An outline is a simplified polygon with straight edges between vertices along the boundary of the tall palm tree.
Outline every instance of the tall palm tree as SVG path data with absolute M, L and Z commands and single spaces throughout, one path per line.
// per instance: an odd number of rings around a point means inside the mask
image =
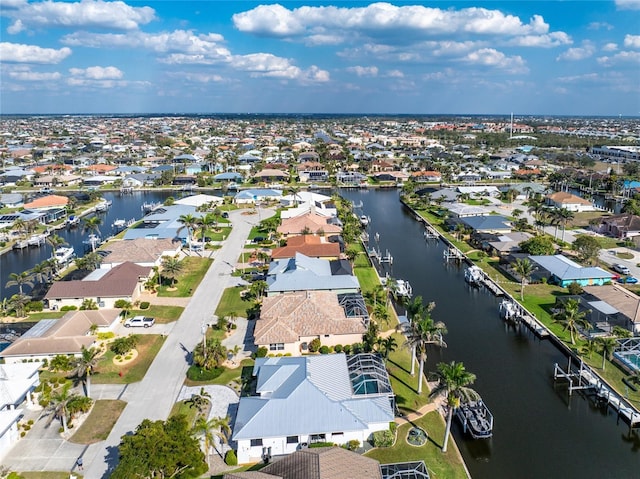
M 200 415 L 197 418 L 193 427 L 192 431 L 195 436 L 200 438 L 204 447 L 207 464 L 210 468 L 210 462 L 211 450 L 215 443 L 215 438 L 217 434 L 217 428 L 216 417 L 209 420 Z
M 605 370 L 606 360 L 611 360 L 615 351 L 618 346 L 618 341 L 613 337 L 601 337 L 597 339 L 598 343 L 598 350 L 603 354 L 602 369 Z
M 74 359 L 73 366 L 72 375 L 80 380 L 84 380 L 86 389 L 86 396 L 91 397 L 91 375 L 97 364 L 99 351 L 94 348 L 86 348 L 83 346 L 81 350 L 81 356 Z
M 380 345 L 381 353 L 385 361 L 388 360 L 390 353 L 395 351 L 398 345 L 396 340 L 393 336 L 389 336 L 385 338 L 381 338 Z
M 445 434 L 443 442 L 442 451 L 446 453 L 449 438 L 453 414 L 463 401 L 479 400 L 479 394 L 468 386 L 474 383 L 476 375 L 466 370 L 463 363 L 453 361 L 450 363 L 439 363 L 437 366 L 437 372 L 432 374 L 433 378 L 439 382 L 430 393 L 431 397 L 444 395 L 448 406 Z
M 49 405 L 47 408 L 50 415 L 46 425 L 50 425 L 54 418 L 60 418 L 64 433 L 68 431 L 67 425 L 67 421 L 69 413 L 68 408 L 69 402 L 76 396 L 70 392 L 71 384 L 67 382 L 61 389 L 54 392 L 51 396 Z
M 423 303 L 423 298 L 419 295 L 409 301 L 406 305 L 406 315 L 410 324 L 415 320 L 413 319 L 423 316 L 424 312 L 427 308 L 431 307 L 431 304 L 426 306 Z M 416 353 L 416 348 L 414 344 L 411 349 L 412 356 L 411 357 L 411 369 L 410 373 L 412 377 L 415 373 Z M 433 307 L 435 307 L 435 303 L 433 303 Z
M 204 244 L 204 239 L 207 231 L 214 225 L 217 224 L 216 217 L 211 213 L 207 213 L 201 217 L 197 221 L 197 226 L 201 233 L 201 240 Z
M 98 235 L 100 232 L 99 228 L 102 223 L 102 219 L 94 214 L 94 216 L 83 219 L 82 230 L 83 233 L 87 232 L 92 233 Z M 93 242 L 91 242 L 92 251 L 95 251 L 96 244 Z
M 421 317 L 415 318 L 408 326 L 406 332 L 406 340 L 405 345 L 415 349 L 419 365 L 418 394 L 422 393 L 424 365 L 427 357 L 427 347 L 430 345 L 436 345 L 440 347 L 445 347 L 447 346 L 443 339 L 443 335 L 447 333 L 446 325 L 442 322 L 437 322 L 432 319 L 430 313 L 431 309 L 427 308 Z
M 562 226 L 562 233 L 561 240 L 564 241 L 565 231 L 566 225 L 569 221 L 573 220 L 575 216 L 573 212 L 566 208 L 560 208 L 559 213 L 558 220 Z
M 33 281 L 39 284 L 48 283 L 51 278 L 52 273 L 52 269 L 51 265 L 47 259 L 33 266 L 29 271 L 32 277 Z
M 186 228 L 187 232 L 187 241 L 189 245 L 189 249 L 191 250 L 191 244 L 192 234 L 195 230 L 198 224 L 199 218 L 191 214 L 185 214 L 178 217 L 178 222 L 183 225 L 178 229 L 178 234 L 182 229 Z
M 553 321 L 558 323 L 564 326 L 564 331 L 570 331 L 570 336 L 571 344 L 575 346 L 575 336 L 579 331 L 580 327 L 586 330 L 592 329 L 592 325 L 586 320 L 587 311 L 580 311 L 580 304 L 578 300 L 571 298 L 565 301 L 560 311 L 554 314 Z
M 6 287 L 18 286 L 19 293 L 22 297 L 24 295 L 23 286 L 27 286 L 34 287 L 33 278 L 33 274 L 29 271 L 24 271 L 20 273 L 10 273 L 9 276 L 10 280 L 6 282 Z
M 164 276 L 171 280 L 171 287 L 173 287 L 175 283 L 175 280 L 179 275 L 184 267 L 177 256 L 167 256 L 163 258 L 161 264 L 163 277 Z
M 382 303 L 376 305 L 373 311 L 373 316 L 378 320 L 380 324 L 384 323 L 388 323 L 391 317 L 388 309 L 386 305 Z
M 521 302 L 524 298 L 524 292 L 525 284 L 534 270 L 534 267 L 530 260 L 526 258 L 518 258 L 515 262 L 511 264 L 514 270 L 521 278 Z

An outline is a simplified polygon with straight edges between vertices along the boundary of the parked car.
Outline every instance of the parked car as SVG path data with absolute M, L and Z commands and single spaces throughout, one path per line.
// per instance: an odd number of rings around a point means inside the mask
M 622 277 L 617 279 L 617 282 L 624 284 L 636 284 L 638 283 L 638 279 L 632 276 L 625 276 L 627 277 Z
M 153 326 L 155 323 L 155 318 L 151 317 L 140 316 L 136 316 L 125 320 L 124 325 L 126 328 L 133 327 L 142 327 L 147 328 Z
M 229 218 L 229 213 L 227 211 L 223 211 L 221 215 L 223 219 L 224 218 Z
M 628 267 L 622 264 L 614 264 L 612 267 L 613 270 L 621 274 L 625 275 L 629 275 L 630 273 L 630 271 Z

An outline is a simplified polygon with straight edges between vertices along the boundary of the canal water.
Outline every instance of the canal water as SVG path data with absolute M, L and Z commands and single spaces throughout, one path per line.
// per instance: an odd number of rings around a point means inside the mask
M 164 201 L 168 196 L 181 197 L 183 192 L 153 191 L 142 192 L 138 191 L 130 194 L 123 195 L 118 192 L 104 192 L 103 197 L 113 203 L 105 213 L 96 213 L 102 222 L 99 228 L 101 237 L 106 238 L 117 232 L 112 226 L 114 221 L 118 219 L 128 220 L 133 219 L 139 219 L 143 216 L 142 205 L 146 202 L 152 203 Z M 13 250 L 0 256 L 0 299 L 9 298 L 18 292 L 17 286 L 6 287 L 10 273 L 19 273 L 29 269 L 52 256 L 52 247 L 46 244 L 39 247 L 28 247 L 21 250 Z M 89 232 L 82 230 L 82 222 L 75 228 L 57 230 L 55 233 L 64 238 L 74 249 L 78 258 L 85 253 L 86 245 L 82 242 L 87 239 Z M 30 288 L 26 285 L 22 290 L 29 295 Z
M 387 249 L 394 258 L 390 276 L 407 280 L 412 284 L 414 297 L 421 294 L 425 302 L 435 301 L 434 318 L 445 322 L 448 328 L 447 349 L 431 349 L 425 371 L 434 371 L 438 361 L 462 361 L 467 369 L 478 376 L 474 386 L 494 415 L 494 437 L 488 440 L 472 440 L 464 436 L 455 420 L 453 433 L 473 478 L 581 478 L 640 478 L 640 436 L 636 433 L 629 434 L 628 427 L 621 420 L 618 425 L 614 411 L 603 411 L 576 392 L 570 399 L 564 387 L 553 387 L 553 366 L 555 362 L 566 365 L 566 358 L 551 342 L 539 340 L 524 328 L 520 331 L 509 328 L 498 316 L 498 299 L 485 290 L 471 287 L 463 280 L 463 267 L 443 260 L 443 243 L 433 241 L 427 242 L 423 237 L 423 226 L 400 204 L 398 190 L 342 190 L 340 194 L 357 204 L 364 204 L 356 213 L 368 215 L 371 220 L 368 230 L 372 239 L 379 232 L 379 248 L 383 254 Z

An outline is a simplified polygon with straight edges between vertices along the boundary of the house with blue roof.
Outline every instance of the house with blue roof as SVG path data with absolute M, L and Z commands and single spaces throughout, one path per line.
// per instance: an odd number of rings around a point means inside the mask
M 556 284 L 562 287 L 566 287 L 570 284 L 575 282 L 582 286 L 587 286 L 602 285 L 611 283 L 614 275 L 598 267 L 586 267 L 578 264 L 563 255 L 542 255 L 538 256 L 530 256 L 529 259 L 550 273 L 549 283 Z
M 460 218 L 458 221 L 472 229 L 476 233 L 506 233 L 511 232 L 513 228 L 509 219 L 501 215 L 487 215 L 485 216 L 473 216 Z
M 343 264 L 338 262 L 330 261 L 326 259 L 309 257 L 301 253 L 296 253 L 295 257 L 273 261 L 270 265 L 266 280 L 268 285 L 267 296 L 297 291 L 332 291 L 338 294 L 347 293 L 356 293 L 360 291 L 360 286 L 357 277 L 341 268 L 332 267 L 333 264 Z
M 240 174 L 236 172 L 223 172 L 225 173 L 221 173 L 214 176 L 214 180 L 216 181 L 223 182 L 239 182 L 239 183 L 243 182 L 243 176 Z
M 249 189 L 238 192 L 234 197 L 234 203 L 239 204 L 254 204 L 263 201 L 279 201 L 282 197 L 282 191 L 273 189 L 263 188 L 259 188 L 257 189 Z
M 169 206 L 162 206 L 155 209 L 147 215 L 134 227 L 127 229 L 124 236 L 125 240 L 141 238 L 152 239 L 174 239 L 178 238 L 186 242 L 188 234 L 187 229 L 179 220 L 180 216 L 190 214 L 196 217 L 200 217 L 204 214 L 196 211 L 196 207 L 191 205 L 176 204 Z
M 341 353 L 298 357 L 279 357 L 257 358 L 253 371 L 256 382 L 255 393 L 240 398 L 232 435 L 232 440 L 236 443 L 238 463 L 249 463 L 280 455 L 289 454 L 316 442 L 332 442 L 340 446 L 356 439 L 362 445 L 374 432 L 388 429 L 390 422 L 394 420 L 394 398 L 388 376 L 381 357 L 376 354 L 361 354 L 348 357 Z

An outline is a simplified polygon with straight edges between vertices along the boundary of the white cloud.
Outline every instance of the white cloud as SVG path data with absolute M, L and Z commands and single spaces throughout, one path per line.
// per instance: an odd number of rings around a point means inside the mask
M 388 77 L 393 78 L 402 78 L 404 77 L 404 73 L 402 71 L 398 70 L 391 70 L 386 73 L 387 78 Z
M 47 64 L 56 64 L 68 57 L 72 52 L 71 48 L 65 47 L 58 50 L 50 48 L 44 48 L 34 45 L 18 44 L 14 43 L 2 42 L 0 45 L 0 62 L 28 63 Z
M 528 70 L 523 59 L 519 56 L 508 57 L 503 53 L 494 49 L 489 48 L 485 48 L 470 53 L 461 60 L 466 63 L 488 67 L 493 67 L 501 69 L 511 73 L 526 73 Z
M 594 46 L 591 42 L 585 41 L 582 47 L 571 48 L 564 52 L 559 55 L 556 59 L 556 61 L 577 61 L 585 59 L 590 57 L 594 54 L 595 50 Z
M 399 43 L 407 42 L 407 35 L 397 35 L 397 32 L 408 32 L 412 38 L 444 34 L 460 36 L 464 35 L 503 36 L 550 36 L 537 42 L 540 44 L 562 42 L 567 35 L 561 32 L 549 33 L 549 26 L 540 15 L 534 15 L 527 23 L 523 23 L 518 17 L 495 10 L 480 8 L 466 8 L 458 10 L 445 10 L 415 5 L 397 6 L 386 3 L 374 3 L 364 7 L 341 8 L 333 6 L 305 6 L 289 10 L 281 5 L 262 5 L 250 10 L 235 14 L 233 20 L 235 27 L 241 31 L 262 36 L 270 36 L 286 38 L 307 37 L 330 34 L 335 41 L 342 38 L 346 41 L 357 41 L 363 37 L 378 38 L 385 33 Z
M 173 72 L 168 74 L 169 77 L 176 78 L 187 81 L 191 82 L 200 83 L 208 83 L 215 82 L 217 83 L 225 81 L 225 78 L 220 75 L 201 72 Z
M 606 22 L 592 22 L 586 27 L 590 30 L 612 30 L 614 27 L 610 24 Z
M 376 77 L 378 74 L 378 68 L 374 66 L 369 67 L 357 66 L 349 67 L 346 70 L 352 73 L 354 73 L 359 77 Z
M 329 81 L 330 77 L 329 72 L 319 69 L 316 65 L 312 66 L 306 71 L 292 64 L 290 60 L 267 53 L 257 53 L 253 54 L 234 56 L 231 61 L 231 65 L 234 69 L 247 72 L 254 77 L 264 77 L 279 78 L 287 80 L 299 80 L 303 82 L 324 82 Z
M 85 69 L 75 68 L 71 68 L 69 71 L 72 76 L 77 77 L 94 80 L 113 80 L 120 79 L 124 76 L 123 72 L 116 67 L 112 66 L 105 67 L 93 66 Z
M 61 74 L 58 72 L 35 72 L 28 70 L 30 71 L 9 71 L 8 76 L 12 79 L 20 81 L 31 81 L 35 82 L 44 81 L 55 81 L 61 79 Z
M 640 52 L 622 51 L 610 57 L 606 56 L 601 57 L 597 58 L 597 62 L 602 65 L 607 67 L 621 64 L 626 63 L 640 63 Z
M 10 28 L 15 29 L 21 26 L 21 28 L 42 27 L 89 28 L 93 27 L 123 30 L 131 30 L 136 29 L 141 25 L 147 24 L 156 18 L 154 9 L 147 7 L 132 7 L 121 1 L 107 2 L 100 0 L 83 0 L 79 2 L 67 2 L 45 1 L 33 3 L 21 2 L 13 2 L 15 9 L 3 11 L 5 16 L 14 19 L 14 23 Z
M 22 21 L 18 19 L 11 25 L 7 28 L 7 32 L 10 34 L 17 34 L 21 32 L 26 29 L 26 28 L 22 22 Z
M 624 46 L 628 48 L 640 48 L 640 35 L 633 35 L 627 34 L 624 39 Z
M 617 50 L 618 49 L 618 45 L 615 43 L 611 42 L 604 45 L 602 48 L 603 51 L 612 52 Z
M 616 5 L 619 10 L 640 10 L 640 0 L 615 0 Z
M 516 37 L 504 43 L 510 46 L 513 46 L 547 48 L 551 48 L 572 43 L 570 36 L 563 32 L 553 32 L 548 34 L 536 35 L 525 35 Z

